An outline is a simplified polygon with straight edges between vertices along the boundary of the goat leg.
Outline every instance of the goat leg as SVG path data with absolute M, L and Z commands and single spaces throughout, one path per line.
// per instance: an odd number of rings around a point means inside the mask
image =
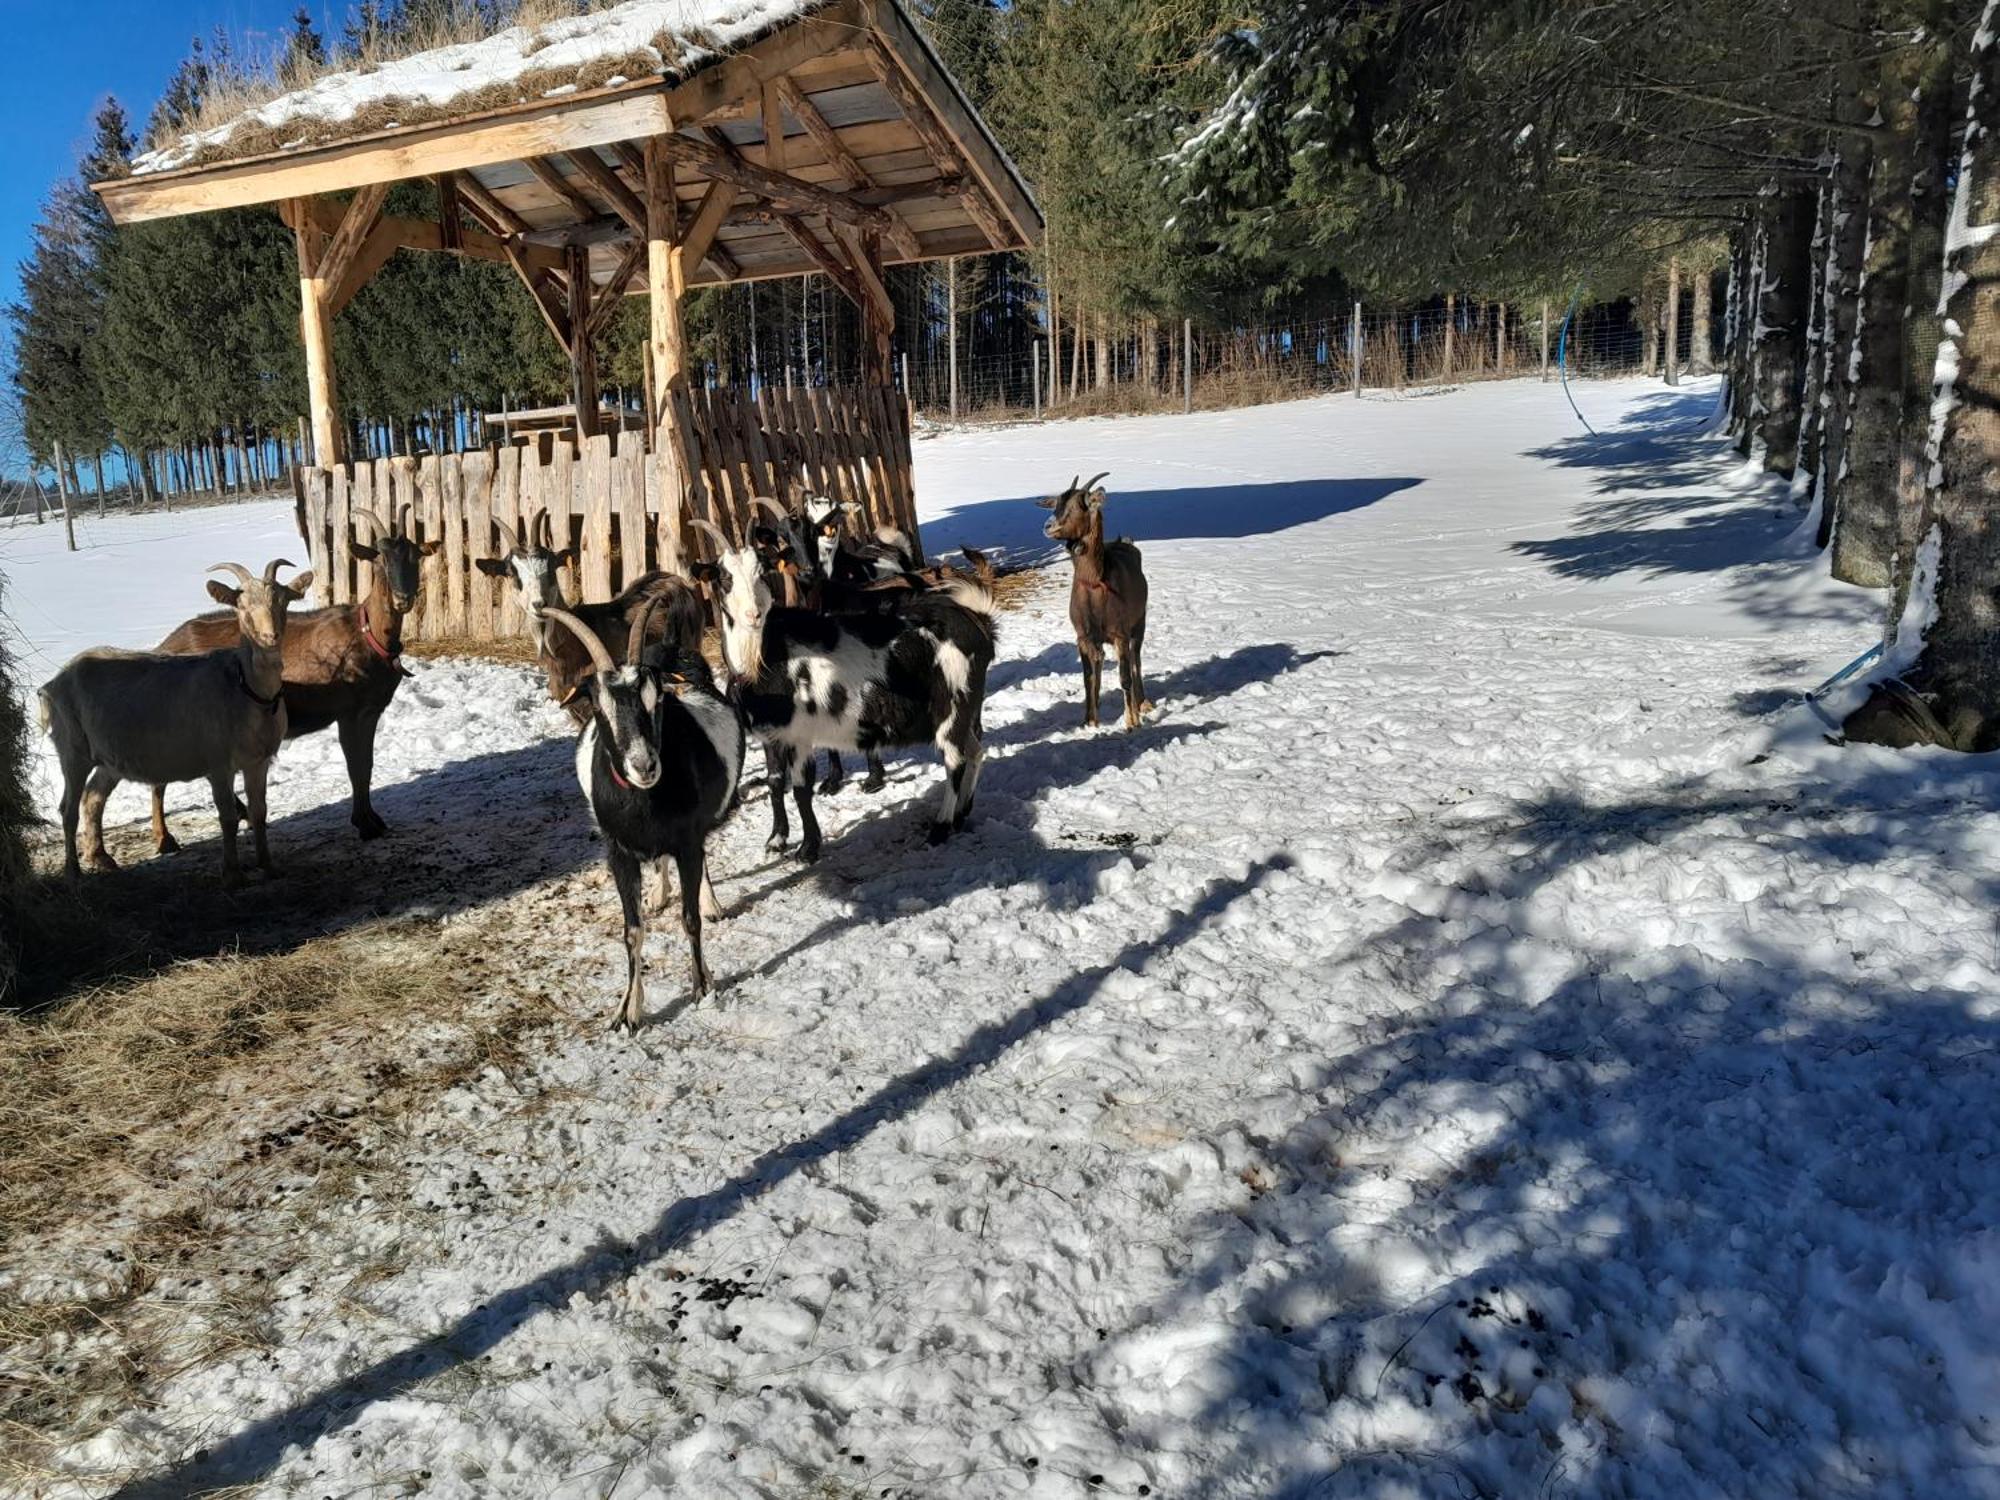
M 861 790 L 865 793 L 875 793 L 880 791 L 886 786 L 886 768 L 878 751 L 871 749 L 864 753 L 869 774 L 861 784 Z
M 81 872 L 77 847 L 77 837 L 82 788 L 82 782 L 87 774 L 87 768 L 75 768 L 64 764 L 64 786 L 61 802 L 61 811 L 65 848 L 65 875 L 72 880 L 79 879 Z
M 371 796 L 373 753 L 379 712 L 371 712 L 337 720 L 337 732 L 350 779 L 353 800 L 351 822 L 365 842 L 381 836 L 387 831 L 387 823 L 373 810 Z
M 1099 725 L 1098 709 L 1101 673 L 1102 647 L 1080 636 L 1078 644 L 1084 682 L 1085 703 L 1083 725 L 1087 728 Z
M 764 782 L 771 792 L 771 836 L 764 841 L 764 853 L 776 854 L 792 840 L 792 823 L 785 815 L 785 786 L 792 778 L 792 762 L 798 757 L 796 752 L 766 741 L 764 747 Z
M 681 922 L 689 945 L 693 993 L 698 998 L 711 992 L 712 986 L 703 955 L 701 893 L 707 889 L 704 849 L 698 844 L 693 851 L 676 855 L 681 884 Z
M 118 865 L 105 849 L 103 839 L 103 811 L 109 796 L 120 782 L 120 777 L 101 765 L 92 770 L 83 790 L 81 810 L 85 834 L 84 862 L 91 871 L 108 872 L 118 870 Z
M 269 874 L 274 868 L 269 854 L 266 825 L 267 801 L 266 795 L 269 760 L 245 767 L 243 774 L 245 796 L 248 803 L 250 825 L 258 867 Z
M 237 819 L 238 805 L 233 783 L 233 774 L 225 770 L 209 777 L 210 784 L 219 819 L 223 849 L 223 886 L 234 889 L 243 883 L 237 852 Z
M 643 1010 L 643 952 L 645 932 L 641 898 L 642 873 L 638 859 L 629 852 L 613 844 L 607 848 L 607 858 L 620 899 L 624 924 L 624 939 L 628 962 L 628 979 L 625 993 L 613 1021 L 613 1030 L 636 1031 Z
M 792 776 L 792 793 L 800 817 L 802 837 L 800 856 L 805 863 L 815 863 L 821 854 L 822 834 L 813 808 L 813 791 L 809 766 L 802 757 L 793 761 Z
M 839 752 L 828 749 L 825 753 L 827 772 L 819 784 L 818 791 L 820 795 L 831 795 L 840 791 L 845 785 L 845 769 L 843 760 Z
M 663 855 L 656 860 L 657 879 L 656 890 L 650 909 L 653 914 L 658 915 L 666 910 L 672 893 L 673 885 L 671 856 Z
M 705 920 L 714 921 L 723 920 L 726 914 L 713 889 L 704 855 L 700 894 L 700 913 Z
M 162 856 L 179 852 L 180 845 L 166 824 L 164 810 L 164 787 L 156 785 L 151 788 L 152 831 L 156 842 L 156 852 Z

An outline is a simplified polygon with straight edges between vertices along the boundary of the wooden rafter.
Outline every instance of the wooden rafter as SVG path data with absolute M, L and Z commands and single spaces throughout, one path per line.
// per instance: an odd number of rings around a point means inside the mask
M 605 163 L 594 149 L 570 153 L 569 159 L 582 175 L 603 195 L 617 215 L 638 235 L 644 236 L 646 228 L 644 204 L 609 165 Z
M 959 200 L 966 213 L 980 229 L 994 249 L 1006 248 L 1012 240 L 1001 227 L 999 216 L 983 190 L 966 175 L 958 146 L 931 110 L 922 95 L 878 37 L 870 37 L 864 49 L 872 71 L 922 141 L 940 176 L 966 178 L 966 184 Z
M 796 216 L 780 213 L 774 215 L 777 223 L 849 300 L 859 307 L 867 306 L 866 295 L 843 260 L 825 245 L 811 228 Z
M 393 233 L 397 248 L 436 252 L 444 249 L 442 228 L 437 222 L 398 216 L 383 216 L 377 222 L 377 228 Z M 455 253 L 500 264 L 509 263 L 507 244 L 501 238 L 470 229 L 461 229 L 459 248 Z M 333 235 L 344 217 L 341 205 L 329 200 L 311 200 L 305 211 L 310 221 L 323 233 Z M 514 247 L 530 265 L 542 270 L 558 270 L 562 264 L 561 256 L 552 250 L 530 243 Z
M 588 220 L 598 216 L 600 209 L 586 197 L 546 158 L 532 156 L 521 163 L 545 186 L 562 200 L 579 219 Z
M 635 239 L 629 244 L 610 278 L 595 294 L 589 317 L 589 334 L 594 337 L 602 332 L 621 303 L 628 287 L 647 255 L 647 241 L 643 237 Z
M 388 192 L 388 184 L 374 184 L 358 189 L 328 242 L 316 268 L 315 277 L 326 290 L 323 294 L 330 296 L 331 289 L 341 284 L 368 234 L 375 226 Z
M 714 178 L 709 184 L 683 237 L 683 246 L 689 266 L 697 266 L 705 259 L 711 259 L 718 249 L 717 234 L 727 218 L 736 198 L 735 185 Z
M 818 147 L 826 161 L 844 178 L 850 191 L 875 187 L 874 182 L 839 139 L 839 135 L 790 77 L 778 80 L 777 88 L 786 106 Z
M 546 285 L 553 279 L 547 271 L 530 264 L 510 241 L 506 247 L 507 258 L 518 278 L 529 293 L 550 331 L 566 354 L 570 351 L 571 343 L 564 303 L 552 297 Z
M 668 143 L 673 156 L 712 180 L 724 181 L 791 211 L 824 217 L 884 236 L 907 258 L 920 258 L 921 252 L 909 227 L 884 210 L 864 206 L 810 182 L 753 164 L 709 141 L 676 135 Z
M 763 83 L 755 103 L 763 141 L 763 164 L 771 170 L 782 172 L 789 166 L 782 114 L 782 103 L 779 87 L 785 81 L 783 77 Z
M 327 300 L 327 312 L 333 316 L 343 309 L 353 298 L 387 263 L 403 245 L 398 221 L 384 218 L 373 228 L 339 284 L 330 290 Z
M 454 171 L 438 174 L 434 181 L 439 208 L 439 222 L 441 229 L 441 247 L 444 251 L 455 253 L 461 248 L 462 220 L 462 205 L 458 188 L 459 174 Z
M 531 226 L 468 172 L 459 176 L 460 192 L 468 203 L 485 218 L 497 234 L 524 234 Z

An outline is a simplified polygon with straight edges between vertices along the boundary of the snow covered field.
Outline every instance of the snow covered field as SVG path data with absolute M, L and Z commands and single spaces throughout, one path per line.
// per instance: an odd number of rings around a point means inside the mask
M 729 919 L 708 935 L 721 996 L 627 1042 L 605 1033 L 624 973 L 614 914 L 556 722 L 527 673 L 488 662 L 421 666 L 385 723 L 376 798 L 398 839 L 351 845 L 337 750 L 328 737 L 289 746 L 273 777 L 274 852 L 291 865 L 476 847 L 469 872 L 409 910 L 441 927 L 497 915 L 512 938 L 492 982 L 549 985 L 573 1022 L 522 1071 L 486 1074 L 370 1137 L 383 1153 L 278 1275 L 269 1347 L 220 1352 L 155 1383 L 155 1401 L 64 1456 L 76 1475 L 141 1475 L 130 1496 L 240 1483 L 271 1495 L 862 1496 L 2000 1495 L 1999 787 L 1991 760 L 1825 748 L 1790 701 L 1873 638 L 1878 607 L 1786 540 L 1796 517 L 1702 428 L 1714 387 L 1586 386 L 1587 436 L 1551 387 L 1522 381 L 1402 400 L 1338 397 L 1245 411 L 964 432 L 918 444 L 928 542 L 1040 552 L 1038 495 L 1108 467 L 1111 523 L 1146 546 L 1155 717 L 1136 734 L 1082 731 L 1063 570 L 1002 627 L 976 827 L 942 850 L 921 841 L 935 764 L 906 756 L 884 795 L 823 799 L 828 855 L 812 870 L 766 857 L 761 804 L 727 827 L 711 857 Z M 200 602 L 200 566 L 292 546 L 284 507 L 122 523 L 70 559 L 55 527 L 0 532 L 13 616 L 40 676 L 77 644 L 77 603 L 114 601 L 119 644 L 145 644 Z M 680 995 L 685 950 L 672 931 L 653 937 L 652 1012 Z M 139 853 L 142 797 L 122 792 L 120 852 Z

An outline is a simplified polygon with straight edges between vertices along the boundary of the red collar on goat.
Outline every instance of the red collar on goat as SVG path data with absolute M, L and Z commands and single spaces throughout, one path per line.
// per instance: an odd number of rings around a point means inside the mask
M 406 678 L 415 675 L 400 663 L 400 649 L 392 653 L 376 636 L 369 623 L 366 607 L 364 604 L 359 611 L 359 627 L 365 643 L 376 655 L 396 669 Z

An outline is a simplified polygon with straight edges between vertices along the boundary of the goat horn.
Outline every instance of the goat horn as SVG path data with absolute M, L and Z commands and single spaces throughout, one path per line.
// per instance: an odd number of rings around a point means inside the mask
M 407 501 L 401 506 L 398 519 L 401 534 L 406 537 L 411 536 L 411 516 L 413 504 Z
M 241 564 L 230 562 L 224 562 L 211 565 L 204 571 L 211 573 L 221 571 L 227 571 L 236 575 L 240 582 L 247 586 L 255 581 L 252 574 Z
M 706 532 L 713 538 L 719 553 L 724 553 L 734 550 L 735 545 L 717 525 L 703 518 L 688 518 L 687 525 L 691 528 Z
M 1069 492 L 1074 492 L 1078 487 L 1078 475 L 1073 475 L 1072 481 L 1068 489 Z
M 381 520 L 378 514 L 366 507 L 355 507 L 353 514 L 369 523 L 376 537 L 389 537 L 394 535 L 393 529 Z
M 276 582 L 277 571 L 280 567 L 293 568 L 297 566 L 288 559 L 279 558 L 268 562 L 263 574 L 263 582 L 272 583 Z
M 1099 480 L 1108 477 L 1109 471 L 1102 471 L 1084 484 L 1082 488 L 1086 493 L 1095 488 Z
M 538 544 L 554 551 L 554 539 L 550 512 L 545 509 L 537 513 L 535 524 L 535 534 Z
M 522 551 L 518 538 L 514 532 L 504 521 L 494 518 L 493 523 L 505 544 L 505 552 L 512 553 Z
M 654 593 L 647 597 L 631 626 L 627 645 L 626 664 L 636 666 L 641 664 L 642 652 L 651 618 L 663 600 L 659 593 Z
M 770 511 L 782 526 L 789 527 L 791 519 L 790 515 L 774 500 L 763 496 L 756 496 L 751 499 L 750 503 L 753 508 L 761 507 Z
M 601 674 L 615 674 L 617 667 L 601 640 L 589 627 L 567 610 L 553 606 L 544 606 L 541 612 L 544 617 L 556 620 L 565 626 L 586 649 L 596 670 Z

